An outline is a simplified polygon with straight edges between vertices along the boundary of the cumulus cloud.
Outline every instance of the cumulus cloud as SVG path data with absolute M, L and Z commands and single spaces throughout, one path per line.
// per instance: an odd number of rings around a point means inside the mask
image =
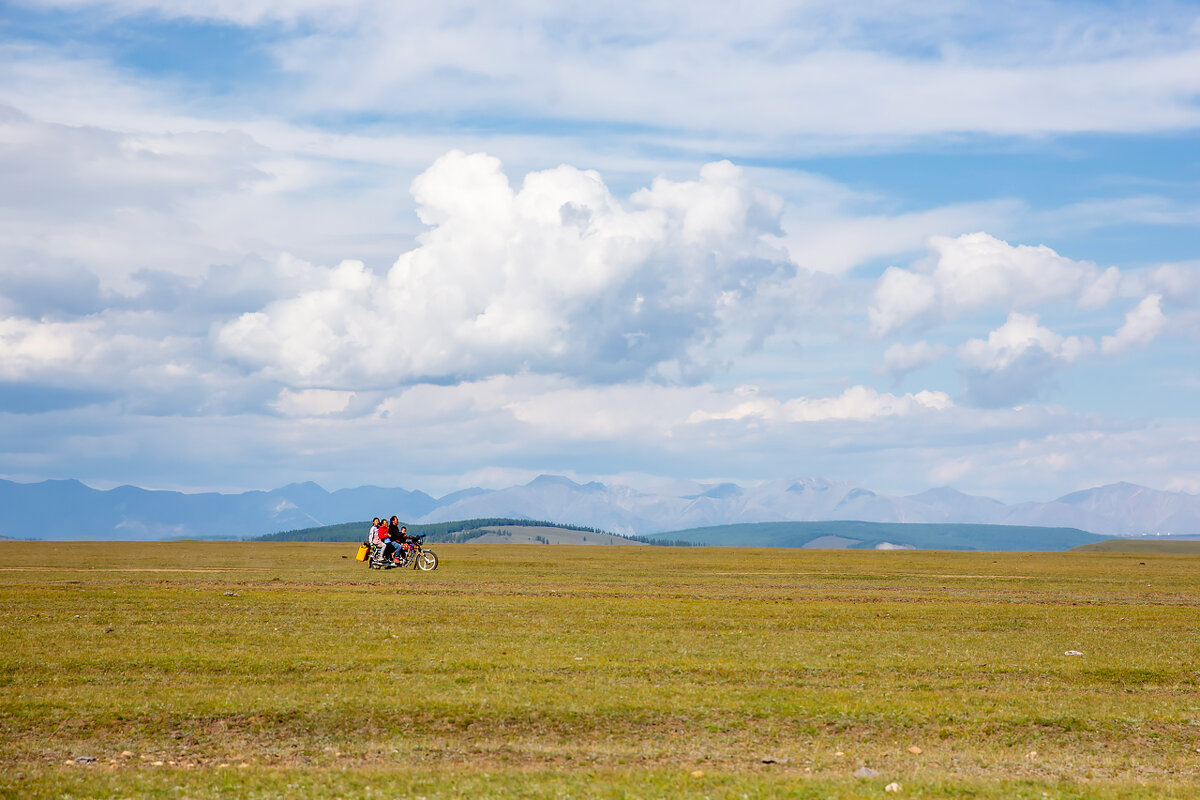
M 618 380 L 645 374 L 692 381 L 711 365 L 710 347 L 742 326 L 763 324 L 754 299 L 794 280 L 797 270 L 777 244 L 781 199 L 751 186 L 740 169 L 725 161 L 705 165 L 696 181 L 658 179 L 623 204 L 613 197 L 597 173 L 565 166 L 529 174 L 514 191 L 496 158 L 456 151 L 442 157 L 412 183 L 420 219 L 432 228 L 381 277 L 353 260 L 324 271 L 320 285 L 279 300 L 221 327 L 215 334 L 218 347 L 247 366 L 296 385 L 386 384 L 531 370 Z
M 987 340 L 971 339 L 958 348 L 958 356 L 966 366 L 963 375 L 967 398 L 974 405 L 993 407 L 1015 403 L 1035 397 L 1045 389 L 1059 369 L 1095 352 L 1095 344 L 1090 338 L 1066 337 L 1039 325 L 1038 316 L 1012 312 L 1003 325 L 989 333 Z
M 959 348 L 959 356 L 967 365 L 983 369 L 1006 369 L 1018 361 L 1030 350 L 1039 350 L 1057 360 L 1068 364 L 1094 351 L 1094 345 L 1089 339 L 1072 336 L 1065 337 L 1039 325 L 1037 315 L 1026 315 L 1015 312 L 1010 314 L 1005 324 L 990 333 L 986 341 L 972 339 Z
M 1011 245 L 988 234 L 980 232 L 952 238 L 936 236 L 929 240 L 930 257 L 909 270 L 890 266 L 878 281 L 868 314 L 873 331 L 882 335 L 917 320 L 931 322 L 952 319 L 982 308 L 1028 309 L 1050 301 L 1073 300 L 1080 308 L 1093 309 L 1104 306 L 1118 290 L 1122 275 L 1115 267 L 1102 271 L 1093 264 L 1069 259 L 1044 246 Z
M 1101 342 L 1101 352 L 1107 356 L 1115 356 L 1148 346 L 1162 331 L 1166 325 L 1166 318 L 1161 309 L 1162 295 L 1154 294 L 1146 297 L 1133 309 L 1126 314 L 1124 324 L 1111 336 L 1104 336 Z

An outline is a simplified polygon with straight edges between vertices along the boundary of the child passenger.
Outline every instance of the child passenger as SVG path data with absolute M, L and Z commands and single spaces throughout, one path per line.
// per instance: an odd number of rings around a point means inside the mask
M 375 552 L 379 552 L 379 558 L 383 556 L 382 549 L 385 543 L 384 537 L 387 529 L 381 522 L 380 518 L 376 517 L 372 521 L 367 538 L 365 543 L 373 550 L 376 548 L 382 548 Z

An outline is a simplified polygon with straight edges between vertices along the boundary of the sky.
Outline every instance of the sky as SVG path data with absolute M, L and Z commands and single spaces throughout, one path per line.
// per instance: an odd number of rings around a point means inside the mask
M 640 488 L 820 476 L 902 494 L 944 485 L 1014 503 L 1119 481 L 1200 493 L 1200 4 L 1193 2 L 812 2 L 414 3 L 329 0 L 0 0 L 0 478 L 25 482 L 75 477 L 93 486 L 235 491 L 313 480 L 330 489 L 370 484 L 445 493 L 469 486 L 501 488 L 546 472 Z

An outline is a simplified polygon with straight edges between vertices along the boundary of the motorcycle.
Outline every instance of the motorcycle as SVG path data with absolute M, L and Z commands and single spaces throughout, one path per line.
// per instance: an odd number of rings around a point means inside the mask
M 432 551 L 424 548 L 423 544 L 424 534 L 412 538 L 400 547 L 401 562 L 396 564 L 391 557 L 385 556 L 386 546 L 382 543 L 370 545 L 366 560 L 368 567 L 372 569 L 388 569 L 411 566 L 414 570 L 431 571 L 438 567 L 438 556 Z

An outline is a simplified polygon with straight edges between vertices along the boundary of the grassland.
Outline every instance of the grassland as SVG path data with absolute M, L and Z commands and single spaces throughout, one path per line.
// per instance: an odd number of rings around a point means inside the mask
M 1091 553 L 1020 554 L 456 545 L 437 545 L 442 567 L 433 573 L 368 571 L 351 559 L 348 545 L 269 543 L 62 544 L 4 542 L 0 544 L 0 682 L 0 797 L 110 798 L 457 797 L 773 797 L 1192 798 L 1200 791 L 1200 561 L 1195 556 Z
M 1200 541 L 1194 540 L 1127 539 L 1113 539 L 1107 541 L 1078 546 L 1073 550 L 1087 552 L 1099 552 L 1141 554 L 1149 553 L 1182 555 L 1186 554 L 1200 555 Z

